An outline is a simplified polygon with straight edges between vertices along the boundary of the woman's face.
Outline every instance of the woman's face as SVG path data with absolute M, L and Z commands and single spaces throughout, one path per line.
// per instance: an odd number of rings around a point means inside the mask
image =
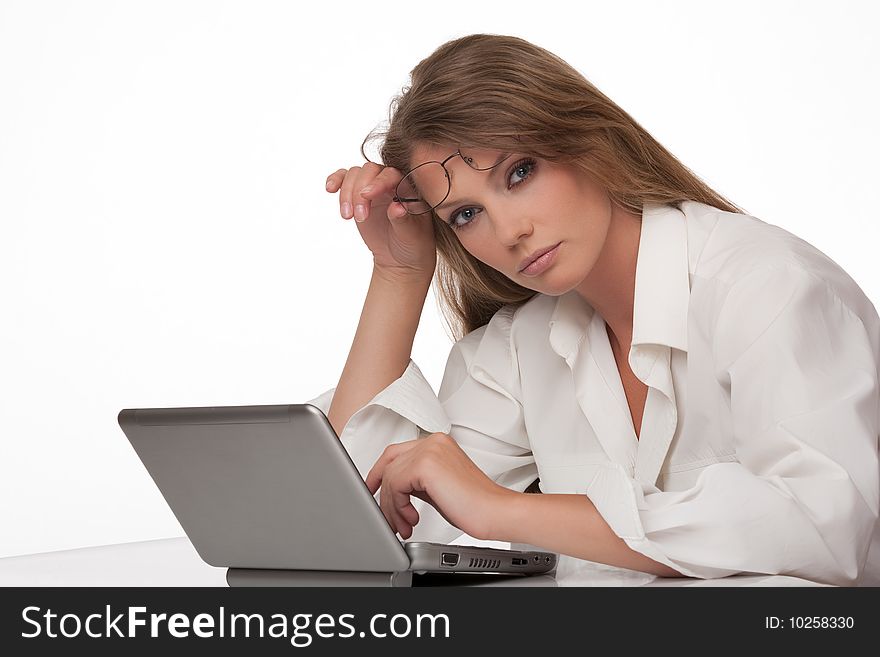
M 578 286 L 589 274 L 602 251 L 612 216 L 611 199 L 597 183 L 571 165 L 561 165 L 520 153 L 512 153 L 498 165 L 486 171 L 475 170 L 457 156 L 445 163 L 451 178 L 451 189 L 447 198 L 435 211 L 439 218 L 450 225 L 464 248 L 473 256 L 520 285 L 553 296 L 558 296 Z M 415 172 L 416 183 L 427 200 L 442 198 L 448 186 L 441 169 L 423 167 Z M 420 146 L 413 151 L 412 166 L 433 160 L 441 162 L 457 151 L 456 147 Z M 534 275 L 520 270 L 523 261 L 533 254 L 559 244 L 548 266 Z M 481 166 L 492 166 L 505 152 L 484 149 L 467 151 Z

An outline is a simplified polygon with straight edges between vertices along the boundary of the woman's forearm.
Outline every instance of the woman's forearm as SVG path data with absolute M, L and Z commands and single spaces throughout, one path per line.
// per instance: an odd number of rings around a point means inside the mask
M 383 389 L 402 375 L 410 360 L 413 343 L 431 281 L 429 277 L 397 277 L 374 269 L 355 336 L 328 412 L 328 418 L 337 435 L 341 434 L 350 417 Z
M 492 530 L 494 540 L 531 544 L 549 550 L 586 560 L 667 577 L 683 577 L 680 573 L 667 566 L 631 549 L 624 540 L 617 536 L 605 521 L 587 496 L 578 494 L 529 494 L 510 491 L 502 505 L 498 505 L 497 523 Z

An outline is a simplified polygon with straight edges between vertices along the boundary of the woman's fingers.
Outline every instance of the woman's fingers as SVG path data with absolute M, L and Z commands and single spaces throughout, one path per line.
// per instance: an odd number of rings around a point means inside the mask
M 331 193 L 337 191 L 339 188 L 347 170 L 346 168 L 341 168 L 328 176 L 326 183 L 326 190 Z
M 354 211 L 352 199 L 356 181 L 360 172 L 360 167 L 352 167 L 346 173 L 341 185 L 339 201 L 340 203 L 340 211 L 343 218 L 350 219 L 354 216 Z
M 386 468 L 390 462 L 416 445 L 417 440 L 412 440 L 399 443 L 395 443 L 387 446 L 372 467 L 365 478 L 365 482 L 372 495 L 375 495 L 376 491 L 380 488 Z
M 399 510 L 402 516 L 407 522 L 409 525 L 414 526 L 418 524 L 419 520 L 419 513 L 412 504 L 409 500 L 406 505 Z
M 418 513 L 410 501 L 409 494 L 397 490 L 382 488 L 380 507 L 393 530 L 398 533 L 405 539 L 411 536 L 413 527 L 418 523 Z
M 368 161 L 361 167 L 341 168 L 329 175 L 326 182 L 326 190 L 331 193 L 339 191 L 340 215 L 346 219 L 354 218 L 358 221 L 364 221 L 369 216 L 373 200 L 385 194 L 392 194 L 403 175 L 395 168 L 382 166 Z M 401 204 L 392 202 L 388 209 L 389 218 L 398 218 L 406 213 Z
M 361 196 L 366 199 L 375 197 L 385 193 L 392 194 L 402 177 L 398 170 L 390 167 L 385 167 L 369 182 L 361 189 Z
M 373 184 L 378 175 L 382 170 L 381 166 L 375 163 L 367 162 L 361 167 L 354 186 L 352 199 L 354 216 L 356 220 L 362 222 L 368 218 L 370 211 L 370 201 L 362 195 L 362 189 Z
M 404 538 L 408 538 L 412 533 L 412 528 L 419 522 L 419 514 L 411 502 L 409 490 L 411 486 L 399 480 L 400 474 L 408 472 L 405 464 L 398 468 L 393 466 L 393 462 L 418 444 L 417 440 L 388 445 L 369 472 L 365 480 L 368 488 L 373 495 L 381 488 L 380 501 L 380 508 L 393 530 Z
M 402 173 L 397 169 L 390 167 L 385 167 L 373 181 L 370 185 L 361 190 L 361 195 L 366 199 L 374 199 L 384 194 L 393 195 L 397 186 L 402 178 Z M 392 201 L 389 205 L 387 211 L 387 215 L 390 220 L 396 220 L 406 215 L 406 211 L 403 205 L 398 202 Z
M 396 517 L 405 524 L 411 526 L 415 524 L 411 521 L 413 512 L 415 512 L 415 508 L 411 505 L 409 492 L 398 490 L 390 490 L 391 500 L 391 504 Z

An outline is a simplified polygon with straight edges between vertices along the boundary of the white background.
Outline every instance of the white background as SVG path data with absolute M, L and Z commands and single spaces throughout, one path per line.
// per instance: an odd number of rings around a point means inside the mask
M 387 119 L 388 104 L 414 65 L 446 40 L 477 32 L 519 35 L 560 55 L 611 97 L 705 181 L 752 214 L 810 241 L 846 269 L 876 304 L 880 294 L 876 208 L 880 61 L 877 4 L 869 2 L 574 2 L 570 0 L 316 3 L 235 1 L 62 2 L 0 0 L 0 554 L 0 557 L 184 534 L 115 422 L 120 408 L 141 407 L 298 403 L 335 385 L 347 356 L 369 280 L 372 261 L 353 224 L 340 218 L 337 197 L 323 191 L 329 172 L 362 163 L 357 148 L 369 130 Z M 416 338 L 413 357 L 437 390 L 451 343 L 431 294 Z

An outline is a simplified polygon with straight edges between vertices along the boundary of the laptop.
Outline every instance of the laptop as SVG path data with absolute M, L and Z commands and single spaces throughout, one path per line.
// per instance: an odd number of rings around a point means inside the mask
M 524 576 L 551 572 L 556 566 L 556 553 L 424 542 L 402 542 L 394 532 L 322 410 L 311 404 L 124 409 L 117 415 L 120 426 L 201 558 L 209 565 L 228 568 L 226 581 L 253 584 L 271 575 L 291 583 L 292 573 L 300 573 L 300 580 L 342 581 L 351 586 L 360 578 L 365 582 L 412 585 L 412 574 L 471 573 Z

